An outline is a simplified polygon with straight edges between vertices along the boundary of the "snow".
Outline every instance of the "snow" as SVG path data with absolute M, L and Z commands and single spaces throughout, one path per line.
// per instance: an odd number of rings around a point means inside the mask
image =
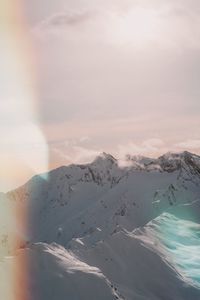
M 4 262 L 0 264 L 0 285 L 1 295 L 4 295 L 5 300 L 25 299 L 36 300 L 41 299 L 56 300 L 54 299 L 64 300 L 68 299 L 73 300 L 84 299 L 95 299 L 99 300 L 106 299 L 110 300 L 119 299 L 116 293 L 109 282 L 98 268 L 89 265 L 81 261 L 63 248 L 55 244 L 49 245 L 42 243 L 31 245 L 30 248 L 19 251 L 16 257 L 10 258 L 6 258 Z M 9 265 L 16 264 L 17 259 L 24 261 L 28 256 L 29 260 L 29 273 L 26 277 L 26 285 L 24 284 L 22 276 L 18 276 L 13 288 L 10 282 L 5 284 L 5 274 L 8 270 Z M 16 285 L 20 289 L 15 289 Z
M 48 300 L 74 299 L 79 300 L 89 299 L 158 300 L 195 300 L 200 299 L 200 286 L 198 272 L 200 266 L 198 256 L 200 248 L 199 242 L 200 206 L 200 157 L 188 152 L 168 153 L 156 159 L 131 156 L 127 157 L 127 164 L 121 165 L 119 161 L 109 154 L 103 153 L 90 164 L 63 166 L 48 173 L 48 182 L 40 176 L 36 176 L 23 186 L 18 189 L 7 194 L 0 194 L 1 213 L 0 224 L 0 236 L 1 240 L 0 253 L 0 281 L 0 288 L 5 289 L 5 300 L 14 300 L 7 290 L 3 277 L 4 272 L 8 272 L 10 266 L 12 274 L 12 265 L 19 257 L 23 260 L 29 258 L 28 276 L 30 281 L 27 290 L 27 299 Z M 26 228 L 22 228 L 17 215 L 10 213 L 16 210 L 20 211 L 26 208 L 28 217 L 28 223 Z M 23 244 L 13 245 L 11 236 L 15 235 Z M 18 282 L 20 287 L 24 282 Z M 5 257 L 12 254 L 12 258 Z

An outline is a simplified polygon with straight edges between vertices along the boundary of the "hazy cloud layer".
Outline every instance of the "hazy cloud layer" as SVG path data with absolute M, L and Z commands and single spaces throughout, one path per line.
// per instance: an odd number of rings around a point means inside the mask
M 132 141 L 125 143 L 117 145 L 115 150 L 111 151 L 112 155 L 114 155 L 118 160 L 124 161 L 127 155 L 127 154 L 134 155 L 142 155 L 152 157 L 158 157 L 163 154 L 169 152 L 179 152 L 184 150 L 188 150 L 192 152 L 200 151 L 200 140 L 193 140 L 183 141 L 177 144 L 175 143 L 170 144 L 170 146 L 162 140 L 157 138 L 154 138 L 146 140 L 137 143 Z M 68 141 L 64 141 L 61 143 L 56 143 L 52 148 L 50 145 L 50 159 L 52 166 L 64 165 L 74 163 L 85 163 L 92 162 L 96 156 L 100 155 L 104 150 L 98 148 L 94 148 L 94 146 L 87 143 L 82 142 L 79 140 L 70 140 Z
M 91 19 L 93 15 L 91 12 L 87 11 L 81 11 L 77 12 L 71 11 L 67 11 L 69 12 L 62 12 L 51 16 L 44 20 L 36 26 L 36 28 L 42 31 L 43 30 L 59 30 L 67 28 L 69 25 L 69 27 L 79 25 L 81 25 Z
M 38 74 L 40 119 L 42 123 L 60 123 L 73 122 L 78 126 L 97 119 L 103 122 L 110 119 L 120 120 L 126 118 L 133 119 L 140 115 L 149 116 L 154 118 L 161 136 L 170 139 L 172 132 L 162 129 L 163 125 L 159 125 L 160 119 L 165 118 L 166 126 L 176 118 L 178 131 L 184 118 L 183 131 L 186 123 L 190 128 L 191 135 L 188 139 L 195 137 L 198 130 L 189 123 L 192 117 L 198 125 L 200 106 L 199 78 L 200 62 L 199 48 L 200 44 L 200 1 L 183 0 L 181 1 L 147 0 L 134 1 L 130 0 L 106 0 L 53 1 L 27 1 L 28 18 L 35 20 L 32 30 L 39 60 L 38 65 Z M 159 30 L 156 36 L 151 40 L 135 41 L 134 30 L 135 22 L 131 23 L 136 16 L 133 11 L 147 10 L 145 16 L 148 20 L 148 12 L 155 12 L 156 24 Z M 129 22 L 130 32 L 124 41 L 122 36 L 125 32 L 120 33 L 123 22 L 130 13 Z M 140 15 L 141 25 L 146 22 Z M 144 139 L 152 137 L 147 135 Z
M 63 164 L 88 160 L 101 151 L 110 152 L 117 156 L 122 156 L 127 152 L 137 153 L 156 156 L 170 150 L 174 151 L 189 150 L 200 153 L 199 141 L 200 137 L 200 100 L 200 4 L 199 0 L 66 0 L 28 0 L 24 2 L 28 26 L 27 31 L 28 37 L 32 43 L 35 61 L 34 66 L 36 70 L 36 83 L 24 81 L 27 88 L 34 89 L 34 99 L 31 105 L 25 97 L 27 104 L 30 108 L 30 114 L 34 109 L 34 119 L 40 133 L 47 143 L 50 168 Z M 17 57 L 17 70 L 12 76 L 19 77 L 20 61 Z M 15 91 L 8 81 L 8 91 Z M 11 117 L 13 108 L 9 107 L 10 115 L 7 120 Z M 19 43 L 19 50 L 23 45 L 22 39 Z M 9 67 L 15 65 L 10 59 Z M 19 57 L 24 61 L 24 52 Z M 33 148 L 30 140 L 29 147 Z M 30 77 L 26 73 L 24 78 Z M 12 82 L 17 82 L 14 77 Z M 2 120 L 6 117 L 3 113 Z M 7 55 L 7 47 L 4 54 Z M 18 109 L 22 106 L 16 105 Z

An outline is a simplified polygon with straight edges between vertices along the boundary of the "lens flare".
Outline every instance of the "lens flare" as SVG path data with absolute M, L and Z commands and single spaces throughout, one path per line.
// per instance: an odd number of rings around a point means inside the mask
M 23 3 L 19 0 L 0 0 L 0 45 L 1 49 L 0 64 L 0 80 L 1 84 L 0 95 L 0 132 L 1 136 L 0 143 L 1 152 L 0 163 L 0 190 L 3 191 L 10 188 L 10 179 L 6 175 L 10 174 L 14 183 L 17 177 L 23 177 L 23 172 L 27 172 L 31 174 L 35 172 L 40 172 L 48 169 L 48 150 L 46 142 L 37 122 L 38 117 L 35 75 L 33 60 L 33 53 L 23 12 Z M 0 193 L 0 298 L 7 300 L 29 300 L 27 295 L 28 287 L 28 257 L 22 259 L 20 255 L 12 257 L 17 247 L 22 247 L 27 235 L 27 205 L 22 199 L 18 208 L 14 199 L 7 201 L 5 195 Z M 14 234 L 11 228 L 15 228 Z
M 0 80 L 1 84 L 0 96 L 1 100 L 0 105 L 0 130 L 1 138 L 0 142 L 1 152 L 0 165 L 1 163 L 0 180 L 0 190 L 2 191 L 12 187 L 6 186 L 5 177 L 6 169 L 13 169 L 10 178 L 13 180 L 20 177 L 19 170 L 15 170 L 14 166 L 20 166 L 21 172 L 22 170 L 31 176 L 33 172 L 40 173 L 47 170 L 48 160 L 48 151 L 45 139 L 39 127 L 38 121 L 37 97 L 34 65 L 33 60 L 33 53 L 29 39 L 28 29 L 23 16 L 22 3 L 19 1 L 4 0 L 0 2 L 0 9 L 1 13 L 0 18 L 1 25 L 0 32 L 1 55 L 0 60 Z

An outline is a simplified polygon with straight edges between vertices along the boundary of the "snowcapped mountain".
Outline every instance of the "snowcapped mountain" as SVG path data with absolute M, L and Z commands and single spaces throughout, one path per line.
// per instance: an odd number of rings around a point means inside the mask
M 109 154 L 104 153 L 98 157 L 90 164 L 64 166 L 50 172 L 44 176 L 37 175 L 23 186 L 6 194 L 0 194 L 1 212 L 0 226 L 1 246 L 1 257 L 5 257 L 0 265 L 0 279 L 10 261 L 14 261 L 19 257 L 29 257 L 29 274 L 31 283 L 27 289 L 27 299 L 50 300 L 74 299 L 79 300 L 85 299 L 168 300 L 187 300 L 200 299 L 200 263 L 198 259 L 200 223 L 200 156 L 187 152 L 180 153 L 168 153 L 156 159 L 129 155 L 123 164 Z M 11 255 L 16 248 L 22 248 L 9 260 L 4 256 Z M 18 237 L 18 243 L 13 244 L 10 236 L 14 234 Z M 26 227 L 19 219 L 24 213 L 26 217 Z M 15 219 L 12 214 L 12 221 L 7 217 L 11 211 L 17 212 Z M 185 263 L 191 252 L 192 256 L 187 264 Z M 7 300 L 14 299 L 11 295 Z M 47 287 L 51 282 L 51 288 Z

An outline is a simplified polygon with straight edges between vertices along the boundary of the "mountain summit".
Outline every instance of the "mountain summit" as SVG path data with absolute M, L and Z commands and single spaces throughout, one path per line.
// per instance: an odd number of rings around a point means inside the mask
M 200 250 L 197 237 L 200 220 L 200 156 L 187 152 L 180 153 L 167 153 L 156 159 L 139 156 L 127 156 L 128 166 L 121 167 L 119 161 L 109 154 L 103 153 L 89 164 L 64 166 L 50 172 L 45 177 L 37 175 L 23 186 L 0 197 L 2 212 L 2 216 L 10 211 L 26 211 L 27 225 L 22 228 L 18 213 L 10 226 L 4 217 L 0 219 L 0 235 L 3 242 L 1 246 L 3 255 L 13 255 L 13 260 L 17 259 L 17 255 L 30 256 L 30 270 L 32 286 L 37 286 L 36 290 L 30 289 L 30 299 L 44 300 L 85 299 L 111 299 L 130 300 L 134 299 L 155 300 L 161 299 L 182 300 L 198 300 L 200 296 L 200 284 L 191 271 L 185 270 L 186 265 L 175 256 L 170 247 L 189 253 L 193 249 L 185 242 L 191 240 L 191 245 L 197 245 L 196 251 Z M 20 243 L 14 246 L 11 239 L 12 234 L 16 235 Z M 188 236 L 183 238 L 179 224 L 187 230 Z M 54 292 L 50 294 L 47 286 L 48 281 L 54 288 Z M 173 238 L 174 234 L 178 240 L 179 233 L 182 237 L 177 245 Z M 99 298 L 95 296 L 95 289 L 100 285 Z M 72 289 L 68 282 L 73 283 L 78 288 Z M 2 267 L 6 268 L 8 262 L 5 258 Z M 39 266 L 48 265 L 48 270 Z M 194 261 L 192 268 L 196 265 Z

